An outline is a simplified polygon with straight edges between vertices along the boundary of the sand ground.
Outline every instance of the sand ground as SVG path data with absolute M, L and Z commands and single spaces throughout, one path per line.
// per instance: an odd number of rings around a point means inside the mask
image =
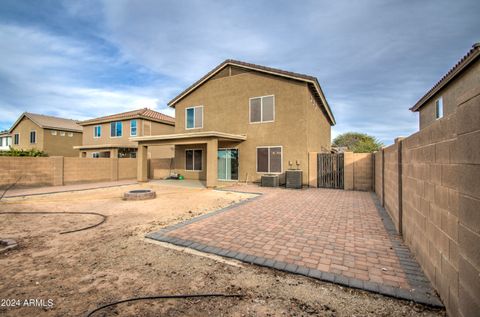
M 164 294 L 219 293 L 245 294 L 243 298 L 180 299 L 157 301 L 145 301 L 119 305 L 99 312 L 96 316 L 327 316 L 445 316 L 445 312 L 415 304 L 294 275 L 178 248 L 144 239 L 145 234 L 161 228 L 230 205 L 252 195 L 203 189 L 183 188 L 148 183 L 144 184 L 78 192 L 5 199 L 0 202 L 0 211 L 45 211 L 98 212 L 108 216 L 107 223 L 89 230 L 63 235 L 58 233 L 98 222 L 98 217 L 83 215 L 0 215 L 0 238 L 12 238 L 18 241 L 19 248 L 0 254 L 0 300 L 14 299 L 18 300 L 35 299 L 52 300 L 53 307 L 0 307 L 0 316 L 80 316 L 102 304 L 130 297 Z M 156 189 L 157 199 L 144 201 L 125 201 L 121 198 L 124 191 L 141 187 Z

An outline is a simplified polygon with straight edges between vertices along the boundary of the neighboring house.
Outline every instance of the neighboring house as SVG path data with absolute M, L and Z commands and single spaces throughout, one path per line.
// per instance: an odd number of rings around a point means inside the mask
M 443 76 L 441 80 L 416 103 L 410 110 L 415 112 L 419 112 L 419 126 L 420 130 L 428 126 L 436 120 L 455 112 L 457 107 L 456 100 L 466 92 L 471 89 L 480 87 L 480 43 L 475 43 L 472 48 L 455 66 L 451 68 L 447 74 Z
M 83 129 L 83 141 L 81 145 L 76 147 L 80 152 L 80 157 L 99 158 L 117 157 L 120 158 L 135 158 L 137 151 L 137 143 L 129 140 L 132 137 L 138 137 L 154 135 L 169 134 L 174 132 L 175 120 L 174 118 L 153 110 L 145 108 L 87 120 L 79 122 Z M 159 157 L 169 157 L 173 156 L 173 151 L 172 147 L 162 149 L 158 149 L 158 155 L 153 155 Z M 171 152 L 170 156 L 164 152 Z
M 146 151 L 149 146 L 163 144 L 175 144 L 175 170 L 186 178 L 206 180 L 208 187 L 216 186 L 217 181 L 259 181 L 262 174 L 283 174 L 287 169 L 300 167 L 304 172 L 303 183 L 308 184 L 308 152 L 329 151 L 331 142 L 331 126 L 335 124 L 334 117 L 316 78 L 309 76 L 233 60 L 226 60 L 169 102 L 169 106 L 174 107 L 176 114 L 175 134 L 157 135 L 131 138 L 139 143 L 139 180 L 147 180 Z
M 3 131 L 0 131 L 0 151 L 7 151 L 10 149 L 12 137 L 11 136 L 8 132 L 7 130 Z
M 43 151 L 50 156 L 78 156 L 78 152 L 73 147 L 82 143 L 82 127 L 77 124 L 75 120 L 24 112 L 13 125 L 9 132 L 12 137 L 12 148 L 25 150 L 34 149 Z

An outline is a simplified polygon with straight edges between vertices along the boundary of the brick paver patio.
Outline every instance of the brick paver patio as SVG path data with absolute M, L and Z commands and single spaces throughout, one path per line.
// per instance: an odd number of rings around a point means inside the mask
M 376 204 L 374 197 L 371 193 L 365 192 L 322 189 L 312 189 L 294 190 L 265 188 L 250 185 L 231 188 L 231 190 L 262 193 L 259 197 L 243 203 L 166 228 L 147 237 L 239 259 L 243 261 L 287 271 L 349 286 L 428 304 L 442 306 L 417 263 L 395 233 L 390 220 L 383 209 Z

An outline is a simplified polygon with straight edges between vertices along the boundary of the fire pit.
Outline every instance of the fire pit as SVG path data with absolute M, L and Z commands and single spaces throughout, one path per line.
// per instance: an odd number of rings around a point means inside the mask
M 141 200 L 154 199 L 156 196 L 156 192 L 148 189 L 142 190 L 144 189 L 140 190 L 132 190 L 125 193 L 124 194 L 124 200 Z
M 16 248 L 18 244 L 17 243 L 15 240 L 11 239 L 0 239 L 0 253 L 4 252 L 10 249 Z

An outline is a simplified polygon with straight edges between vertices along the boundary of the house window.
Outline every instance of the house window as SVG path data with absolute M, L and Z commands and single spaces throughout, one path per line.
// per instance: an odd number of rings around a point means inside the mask
M 73 137 L 73 133 L 71 132 L 69 132 L 68 135 L 68 137 Z
M 186 129 L 192 129 L 203 128 L 203 106 L 198 106 L 194 107 L 186 108 Z
M 36 142 L 36 131 L 31 131 L 30 134 L 30 142 L 31 144 L 35 144 Z
M 99 158 L 100 157 L 100 153 L 98 152 L 93 152 L 92 154 L 92 158 Z
M 441 96 L 440 98 L 436 100 L 435 107 L 435 115 L 436 119 L 439 119 L 443 117 L 443 99 Z
M 282 173 L 282 146 L 272 146 L 270 147 L 257 147 L 257 172 L 262 173 Z
M 53 130 L 51 131 L 51 135 L 55 135 L 53 136 L 57 135 L 57 131 Z
M 94 126 L 94 138 L 100 138 L 101 136 L 101 127 L 99 124 L 98 126 Z
M 186 164 L 185 169 L 191 171 L 201 171 L 202 169 L 202 158 L 203 150 L 197 149 L 193 149 L 189 150 L 186 150 Z
M 14 134 L 14 136 L 13 141 L 15 145 L 18 145 L 19 143 L 19 134 Z
M 65 136 L 65 132 L 63 131 L 61 131 L 60 134 L 60 136 Z
M 111 137 L 121 137 L 122 135 L 122 122 L 118 121 L 119 122 L 112 122 L 111 125 Z
M 250 111 L 250 123 L 273 122 L 275 116 L 274 95 L 270 96 L 266 96 L 260 97 L 250 98 L 249 113 Z
M 137 136 L 137 120 L 131 120 L 130 123 L 130 136 Z

